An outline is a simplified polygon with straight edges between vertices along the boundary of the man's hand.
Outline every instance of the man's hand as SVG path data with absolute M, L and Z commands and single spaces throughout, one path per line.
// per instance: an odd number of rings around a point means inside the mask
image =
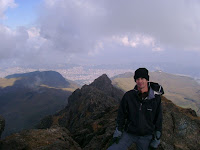
M 120 139 L 122 135 L 122 131 L 118 130 L 117 126 L 116 129 L 113 135 L 113 139 L 112 140 L 111 145 L 114 143 L 118 144 Z
M 118 144 L 120 139 L 120 137 L 114 137 L 112 140 L 112 145 L 114 143 Z
M 153 138 L 150 144 L 150 147 L 155 149 L 158 148 L 158 147 L 160 143 L 161 132 L 160 131 L 156 131 L 154 134 Z

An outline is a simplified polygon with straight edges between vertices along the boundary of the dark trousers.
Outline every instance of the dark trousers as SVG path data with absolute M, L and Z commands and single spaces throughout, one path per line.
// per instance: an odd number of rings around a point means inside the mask
M 132 134 L 125 132 L 123 132 L 122 136 L 118 144 L 115 143 L 108 148 L 107 150 L 127 150 L 129 146 L 130 146 L 134 143 L 136 143 L 137 149 L 138 150 L 147 150 L 149 149 L 149 145 L 152 138 L 152 135 L 144 136 L 136 136 Z

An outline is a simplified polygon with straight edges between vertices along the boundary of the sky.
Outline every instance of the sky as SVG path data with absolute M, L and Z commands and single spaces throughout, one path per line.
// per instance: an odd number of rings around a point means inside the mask
M 169 1 L 161 0 L 116 0 L 61 0 L 0 0 L 0 64 L 14 64 L 19 66 L 25 64 L 30 65 L 66 63 L 89 64 L 121 64 L 137 62 L 162 62 L 177 63 L 190 66 L 200 66 L 200 1 L 196 0 L 167 0 Z

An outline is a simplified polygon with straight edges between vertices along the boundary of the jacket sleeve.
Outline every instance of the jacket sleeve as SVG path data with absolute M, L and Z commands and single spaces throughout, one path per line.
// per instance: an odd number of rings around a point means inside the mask
M 156 112 L 155 121 L 155 131 L 160 131 L 162 134 L 162 124 L 163 118 L 162 109 L 161 96 L 159 96 L 159 100 L 158 105 Z
M 117 122 L 117 126 L 118 130 L 122 131 L 124 127 L 125 123 L 125 121 L 127 118 L 127 110 L 128 112 L 127 103 L 127 94 L 125 93 L 120 103 L 120 105 L 118 111 Z

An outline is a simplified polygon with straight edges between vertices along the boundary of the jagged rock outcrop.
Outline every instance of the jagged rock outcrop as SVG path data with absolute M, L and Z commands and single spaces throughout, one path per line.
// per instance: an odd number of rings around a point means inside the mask
M 105 93 L 110 90 L 105 90 L 106 87 L 112 86 L 110 81 L 106 80 L 102 80 L 102 76 L 101 76 L 88 86 L 84 86 L 80 89 L 76 90 L 69 98 L 69 104 L 66 108 L 55 115 L 51 116 L 47 120 L 43 120 L 43 126 L 40 127 L 45 128 L 45 124 L 48 124 L 48 127 L 55 124 L 68 128 L 72 135 L 75 141 L 79 143 L 83 150 L 89 150 L 103 150 L 107 149 L 112 138 L 113 133 L 115 129 L 115 121 L 119 104 L 111 97 L 112 93 Z M 163 133 L 159 150 L 186 150 L 190 149 L 197 150 L 200 146 L 200 119 L 193 110 L 189 109 L 184 109 L 175 105 L 169 100 L 162 96 L 163 116 Z M 134 143 L 128 150 L 134 150 L 135 148 Z M 105 87 L 104 88 L 98 87 L 99 86 Z
M 162 102 L 163 108 L 163 134 L 162 139 L 161 148 L 165 150 L 170 149 L 178 150 L 195 150 L 199 149 L 200 145 L 200 117 L 197 117 L 196 112 L 190 109 L 185 109 L 178 106 L 172 103 L 172 101 L 168 100 L 165 98 L 163 98 L 163 104 Z
M 0 114 L 0 137 L 1 139 L 1 135 L 4 130 L 5 126 L 5 120 Z
M 107 95 L 112 97 L 118 101 L 122 100 L 121 99 L 121 95 L 123 95 L 123 91 L 119 89 L 118 89 L 111 84 L 112 82 L 108 77 L 106 74 L 104 74 L 102 75 L 96 79 L 95 78 L 94 82 L 93 82 L 89 85 L 95 87 L 98 89 L 102 91 L 107 94 Z
M 56 127 L 52 127 L 52 128 L 44 130 L 40 129 L 25 130 L 19 133 L 14 134 L 5 138 L 4 140 L 0 142 L 0 149 L 3 150 L 81 150 L 80 146 L 72 139 L 69 132 L 66 128 Z
M 78 89 L 72 93 L 72 94 L 68 99 L 68 104 L 66 108 L 57 114 L 51 117 L 47 117 L 46 119 L 41 121 L 41 124 L 37 127 L 40 128 L 51 127 L 50 123 L 52 122 L 52 125 L 57 124 L 65 127 L 69 129 L 75 141 L 77 141 L 81 146 L 83 148 L 87 149 L 87 148 L 91 149 L 91 147 L 95 149 L 96 145 L 100 149 L 106 145 L 108 140 L 111 137 L 103 135 L 107 132 L 104 128 L 109 126 L 108 122 L 112 120 L 109 116 L 116 113 L 119 102 L 119 99 L 121 99 L 123 95 L 122 91 L 112 86 L 111 81 L 106 75 L 102 75 L 89 85 L 85 85 L 80 89 Z M 111 135 L 113 131 L 112 127 L 107 129 Z M 90 144 L 91 142 L 96 144 L 94 145 Z M 112 107 L 116 107 L 115 111 Z M 112 122 L 114 127 L 115 122 Z M 101 140 L 101 143 L 97 142 Z M 88 148 L 88 145 L 92 145 L 90 146 Z M 118 95 L 118 98 L 115 97 Z M 111 118 L 115 118 L 114 116 Z M 101 136 L 105 136 L 105 138 Z

